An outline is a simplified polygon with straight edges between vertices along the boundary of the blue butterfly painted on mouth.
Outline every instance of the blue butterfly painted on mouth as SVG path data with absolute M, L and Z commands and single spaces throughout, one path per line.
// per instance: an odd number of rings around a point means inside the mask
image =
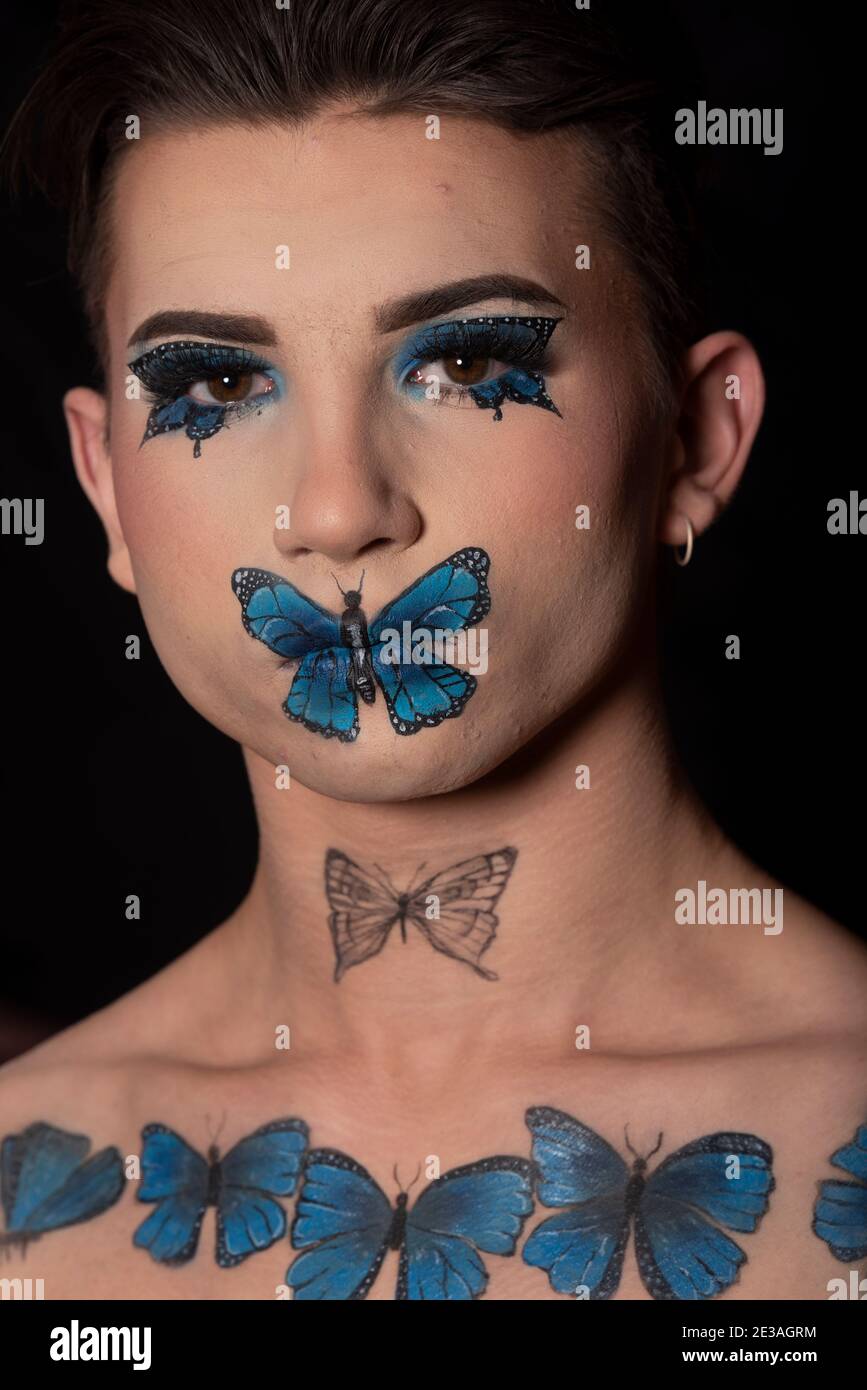
M 528 1160 L 509 1156 L 495 1156 L 454 1169 L 429 1184 L 409 1210 L 407 1193 L 401 1190 L 394 1208 L 380 1187 L 360 1164 L 343 1152 L 321 1149 L 310 1150 L 291 1234 L 291 1246 L 302 1251 L 290 1267 L 285 1278 L 298 1300 L 359 1300 L 367 1296 L 388 1250 L 400 1251 L 396 1300 L 473 1300 L 484 1292 L 489 1276 L 478 1251 L 512 1255 L 525 1220 L 533 1206 L 532 1188 L 533 1166 Z
M 0 1245 L 25 1245 L 48 1232 L 91 1219 L 108 1209 L 119 1199 L 125 1184 L 121 1155 L 115 1147 L 108 1147 L 87 1158 L 91 1142 L 86 1136 L 70 1133 L 44 1123 L 33 1123 L 19 1135 L 7 1135 L 0 1146 L 0 1189 L 6 1229 L 0 1237 Z
M 857 1181 L 825 1180 L 820 1183 L 819 1196 L 816 1203 L 812 1227 L 816 1235 L 826 1242 L 835 1258 L 848 1263 L 867 1257 L 867 1124 L 858 1127 L 852 1143 L 836 1151 L 829 1160 L 832 1164 L 853 1176 Z
M 173 1266 L 184 1264 L 195 1255 L 206 1206 L 215 1205 L 217 1225 L 216 1261 L 223 1268 L 234 1267 L 255 1252 L 266 1249 L 286 1233 L 286 1215 L 274 1196 L 288 1196 L 294 1192 L 308 1142 L 308 1126 L 299 1119 L 281 1119 L 265 1125 L 238 1142 L 222 1159 L 216 1146 L 210 1145 L 207 1161 L 172 1130 L 160 1124 L 147 1125 L 142 1132 L 142 1179 L 137 1195 L 139 1201 L 157 1203 L 156 1208 L 137 1229 L 132 1240 L 136 1246 L 147 1250 L 155 1260 Z
M 569 1114 L 545 1106 L 528 1109 L 525 1120 L 533 1136 L 532 1156 L 542 1175 L 537 1194 L 544 1205 L 565 1209 L 533 1229 L 522 1251 L 524 1262 L 547 1271 L 552 1288 L 559 1293 L 581 1293 L 591 1300 L 607 1300 L 618 1288 L 630 1226 L 634 1221 L 636 1258 L 642 1281 L 653 1298 L 661 1300 L 695 1300 L 711 1298 L 735 1283 L 746 1254 L 718 1226 L 745 1233 L 754 1231 L 768 1207 L 773 1181 L 771 1147 L 750 1133 L 714 1133 L 681 1147 L 646 1177 L 647 1156 L 636 1156 L 632 1169 L 605 1140 Z M 737 1176 L 726 1176 L 735 1157 Z
M 391 724 L 397 733 L 406 736 L 460 714 L 476 689 L 476 678 L 442 661 L 399 663 L 386 659 L 386 631 L 403 632 L 403 624 L 430 632 L 456 633 L 477 624 L 491 609 L 487 578 L 491 559 L 484 550 L 466 547 L 431 569 L 384 607 L 368 626 L 361 604 L 363 573 L 358 590 L 342 591 L 347 606 L 340 617 L 310 599 L 282 577 L 259 569 L 239 569 L 232 575 L 232 588 L 242 607 L 242 620 L 246 631 L 287 661 L 301 661 L 282 709 L 290 719 L 325 737 L 351 743 L 359 733 L 357 697 L 374 704 L 377 683 L 385 698 Z

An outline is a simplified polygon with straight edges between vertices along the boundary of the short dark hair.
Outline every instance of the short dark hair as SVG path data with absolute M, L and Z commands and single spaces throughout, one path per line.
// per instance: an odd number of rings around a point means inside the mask
M 697 327 L 700 310 L 689 153 L 675 141 L 671 76 L 687 42 L 660 3 L 594 0 L 590 9 L 578 9 L 573 0 L 440 0 L 416 5 L 409 0 L 290 0 L 286 9 L 273 0 L 74 0 L 61 6 L 59 30 L 39 75 L 13 118 L 3 150 L 7 176 L 14 188 L 26 179 L 69 214 L 68 266 L 79 283 L 100 366 L 107 364 L 103 298 L 111 267 L 110 209 L 114 172 L 127 149 L 126 118 L 136 114 L 146 129 L 187 129 L 223 123 L 301 123 L 337 100 L 375 116 L 409 111 L 473 115 L 510 130 L 532 133 L 572 129 L 579 132 L 605 229 L 641 285 L 653 362 L 665 399 L 677 377 L 679 354 Z

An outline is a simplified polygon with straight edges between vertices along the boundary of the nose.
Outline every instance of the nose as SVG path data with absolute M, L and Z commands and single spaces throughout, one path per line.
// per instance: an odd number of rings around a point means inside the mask
M 339 436 L 308 438 L 303 469 L 296 482 L 290 509 L 290 526 L 275 531 L 276 548 L 292 562 L 317 554 L 332 564 L 354 566 L 355 562 L 411 547 L 422 531 L 422 518 L 417 506 L 382 458 L 378 458 L 369 441 L 364 444 L 358 434 L 341 431 Z

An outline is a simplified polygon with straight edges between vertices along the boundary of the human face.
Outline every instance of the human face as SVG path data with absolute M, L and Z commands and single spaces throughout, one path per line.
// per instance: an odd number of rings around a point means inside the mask
M 123 556 L 114 556 L 113 573 L 127 569 L 155 647 L 180 692 L 213 724 L 314 790 L 356 802 L 413 798 L 465 786 L 499 764 L 596 687 L 646 596 L 654 553 L 662 448 L 647 405 L 650 376 L 635 282 L 603 237 L 575 147 L 556 134 L 521 138 L 477 120 L 445 118 L 436 140 L 422 116 L 354 117 L 338 107 L 297 129 L 230 127 L 151 135 L 130 148 L 119 169 L 113 206 L 114 265 L 107 296 L 111 465 Z M 257 582 L 231 581 L 236 572 L 265 571 L 339 617 L 364 571 L 360 605 L 369 625 L 388 602 L 440 562 L 464 549 L 489 555 L 490 611 L 476 624 L 487 639 L 487 667 L 459 712 L 408 736 L 394 727 L 374 678 L 375 703 L 359 698 L 357 738 L 328 737 L 288 718 L 282 707 L 298 666 L 250 635 L 241 618 Z M 166 311 L 240 316 L 254 322 L 228 330 L 141 325 Z M 491 285 L 424 305 L 398 302 L 440 286 L 493 275 L 526 282 L 515 290 Z M 156 384 L 162 400 L 129 399 L 130 362 L 149 388 L 168 361 L 175 385 Z M 365 655 L 353 658 L 343 646 L 319 677 L 357 659 L 364 684 Z M 452 324 L 483 319 L 478 349 Z M 575 268 L 578 244 L 590 244 L 591 269 Z M 588 528 L 575 526 L 578 507 L 587 508 Z

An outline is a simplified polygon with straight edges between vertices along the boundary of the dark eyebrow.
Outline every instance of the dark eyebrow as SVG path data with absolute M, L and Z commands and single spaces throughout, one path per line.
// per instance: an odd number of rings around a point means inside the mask
M 566 307 L 560 299 L 545 287 L 533 281 L 504 273 L 491 273 L 440 285 L 393 300 L 381 306 L 375 313 L 376 328 L 382 333 L 389 333 L 467 306 L 491 299 L 505 298 L 535 306 L 550 304 Z
M 375 324 L 380 333 L 389 333 L 489 299 L 508 299 L 533 306 L 550 305 L 567 306 L 551 291 L 534 281 L 503 273 L 492 273 L 439 285 L 389 301 L 375 310 Z M 278 339 L 274 326 L 261 316 L 194 310 L 162 310 L 146 318 L 131 334 L 127 347 L 137 347 L 155 338 L 188 335 L 270 347 L 277 347 Z
M 275 347 L 278 341 L 276 331 L 271 323 L 256 315 L 234 314 L 193 310 L 164 310 L 149 316 L 135 329 L 128 342 L 128 347 L 137 346 L 155 337 L 182 335 L 193 335 L 215 339 L 224 339 L 245 344 Z

